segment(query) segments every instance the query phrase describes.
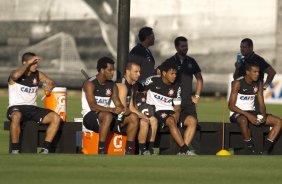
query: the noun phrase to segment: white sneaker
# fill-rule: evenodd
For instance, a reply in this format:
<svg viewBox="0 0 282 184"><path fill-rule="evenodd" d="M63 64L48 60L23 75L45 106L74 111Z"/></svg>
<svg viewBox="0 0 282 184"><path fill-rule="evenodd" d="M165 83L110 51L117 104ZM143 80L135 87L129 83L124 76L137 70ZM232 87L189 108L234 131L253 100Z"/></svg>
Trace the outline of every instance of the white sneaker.
<svg viewBox="0 0 282 184"><path fill-rule="evenodd" d="M19 154L20 153L19 150L13 150L12 149L11 154Z"/></svg>
<svg viewBox="0 0 282 184"><path fill-rule="evenodd" d="M42 154L48 154L49 152L49 150L44 148L43 147L39 153Z"/></svg>
<svg viewBox="0 0 282 184"><path fill-rule="evenodd" d="M192 156L196 156L197 155L194 150L189 150L184 154L187 155Z"/></svg>

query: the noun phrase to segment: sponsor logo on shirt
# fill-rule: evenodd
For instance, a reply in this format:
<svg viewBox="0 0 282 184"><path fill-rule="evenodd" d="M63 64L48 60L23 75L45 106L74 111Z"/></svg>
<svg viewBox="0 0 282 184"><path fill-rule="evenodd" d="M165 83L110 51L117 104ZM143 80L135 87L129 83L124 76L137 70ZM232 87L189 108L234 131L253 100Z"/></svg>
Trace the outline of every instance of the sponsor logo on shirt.
<svg viewBox="0 0 282 184"><path fill-rule="evenodd" d="M30 88L32 87L23 87L25 86L21 87L21 92L26 93L31 93L29 94L37 93L37 88L35 87Z"/></svg>
<svg viewBox="0 0 282 184"><path fill-rule="evenodd" d="M247 100L251 101L255 99L255 96L240 96L240 100Z"/></svg>
<svg viewBox="0 0 282 184"><path fill-rule="evenodd" d="M168 103L172 102L172 99L171 98L167 98L163 96L156 94L155 93L154 98L157 98L155 99L160 100L164 102Z"/></svg>
<svg viewBox="0 0 282 184"><path fill-rule="evenodd" d="M96 103L99 105L104 105L108 104L108 100L110 99L100 98L96 98Z"/></svg>
<svg viewBox="0 0 282 184"><path fill-rule="evenodd" d="M145 84L146 86L152 83L153 82L151 78L150 78L146 80Z"/></svg>

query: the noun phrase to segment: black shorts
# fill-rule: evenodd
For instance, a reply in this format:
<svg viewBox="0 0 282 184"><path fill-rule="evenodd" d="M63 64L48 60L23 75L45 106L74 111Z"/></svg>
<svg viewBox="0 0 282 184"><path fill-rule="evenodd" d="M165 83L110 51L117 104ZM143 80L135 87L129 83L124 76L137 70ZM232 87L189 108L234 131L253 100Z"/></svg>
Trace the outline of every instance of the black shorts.
<svg viewBox="0 0 282 184"><path fill-rule="evenodd" d="M182 108L180 115L179 121L180 127L181 127L185 126L183 125L185 120L187 117L188 116L192 116L196 119L197 119L197 115L196 108L195 104L189 104L191 105L187 105L180 108Z"/></svg>
<svg viewBox="0 0 282 184"><path fill-rule="evenodd" d="M89 130L93 131L97 133L99 133L100 123L98 119L99 112L89 111L83 118L83 125ZM118 133L122 134L126 134L126 132L127 126L125 126L121 127L119 123L117 123L116 118L117 120L117 115L113 115L113 120L111 124L110 130L115 132Z"/></svg>
<svg viewBox="0 0 282 184"><path fill-rule="evenodd" d="M166 128L166 121L171 115L172 117L175 112L171 110L161 110L156 112L155 113L155 117L157 118L158 122L158 128L163 129L165 126Z"/></svg>
<svg viewBox="0 0 282 184"><path fill-rule="evenodd" d="M230 117L230 122L233 123L237 123L237 118L242 114L236 113L234 112ZM245 111L249 113L250 113L255 116L257 116L259 113L256 111ZM266 114L266 117L269 115L271 114Z"/></svg>
<svg viewBox="0 0 282 184"><path fill-rule="evenodd" d="M22 116L21 122L29 121L34 121L38 123L42 123L43 120L46 115L54 111L47 109L31 105L15 105L17 106L12 106L8 108L7 113L7 117L10 121L11 119L11 114L16 111L21 112Z"/></svg>

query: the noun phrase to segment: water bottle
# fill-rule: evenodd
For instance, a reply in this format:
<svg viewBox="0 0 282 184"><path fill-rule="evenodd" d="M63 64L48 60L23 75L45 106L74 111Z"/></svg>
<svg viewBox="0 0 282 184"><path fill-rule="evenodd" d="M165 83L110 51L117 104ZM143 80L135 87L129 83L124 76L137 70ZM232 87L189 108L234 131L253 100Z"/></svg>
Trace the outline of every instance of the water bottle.
<svg viewBox="0 0 282 184"><path fill-rule="evenodd" d="M117 119L118 124L119 123L123 121L124 116L125 112L120 112L122 113L118 114Z"/></svg>
<svg viewBox="0 0 282 184"><path fill-rule="evenodd" d="M242 56L242 54L241 53L237 53L237 57L236 60L237 62L241 62Z"/></svg>
<svg viewBox="0 0 282 184"><path fill-rule="evenodd" d="M49 96L50 95L50 91L48 90L46 90L47 84L47 83L48 82L44 81L42 86L44 90L44 94L47 96Z"/></svg>

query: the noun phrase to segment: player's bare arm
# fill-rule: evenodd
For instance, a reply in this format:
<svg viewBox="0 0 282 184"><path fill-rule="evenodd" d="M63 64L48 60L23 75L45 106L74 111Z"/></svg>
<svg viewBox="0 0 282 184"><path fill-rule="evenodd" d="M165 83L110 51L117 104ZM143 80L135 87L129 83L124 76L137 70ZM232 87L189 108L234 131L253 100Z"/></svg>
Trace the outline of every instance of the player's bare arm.
<svg viewBox="0 0 282 184"><path fill-rule="evenodd" d="M202 93L203 83L203 78L201 74L201 72L200 72L198 73L197 73L194 75L197 81L195 94L196 95L192 96L192 102L196 104L198 104L200 99L201 91Z"/></svg>
<svg viewBox="0 0 282 184"><path fill-rule="evenodd" d="M235 65L235 70L233 75L233 79L236 80L239 76L239 69L241 65L241 63L236 61L234 65Z"/></svg>
<svg viewBox="0 0 282 184"><path fill-rule="evenodd" d="M263 93L263 89L262 85L263 87L262 83L260 83L257 96L259 107L260 114L264 117L263 118L261 121L263 123L265 122L266 118L266 109L264 101Z"/></svg>
<svg viewBox="0 0 282 184"><path fill-rule="evenodd" d="M114 84L112 97L112 101L113 101L115 105L114 112L112 113L118 114L122 112L125 112L125 109L120 100L119 96L119 92L118 88L116 84Z"/></svg>
<svg viewBox="0 0 282 184"><path fill-rule="evenodd" d="M50 92L53 88L57 86L55 82L44 74L43 72L39 71L39 78L42 83L46 83L45 84L43 87L45 91L49 91Z"/></svg>
<svg viewBox="0 0 282 184"><path fill-rule="evenodd" d="M269 66L271 67L268 67L265 71L266 74L267 72L267 77L265 83L263 85L264 90L265 89L269 86L273 79L276 74L276 71L272 68L274 67Z"/></svg>
<svg viewBox="0 0 282 184"><path fill-rule="evenodd" d="M9 84L14 84L15 82L16 81L24 74L31 65L39 62L40 60L41 59L37 56L35 56L33 57L27 61L24 61L22 65L17 69L11 72L9 79Z"/></svg>
<svg viewBox="0 0 282 184"><path fill-rule="evenodd" d="M128 90L125 84L121 83L118 83L116 84L118 89L119 94L119 98L121 102L121 103L125 108L125 115L129 115L131 112L130 113L130 109L127 108L126 99L128 91Z"/></svg>

